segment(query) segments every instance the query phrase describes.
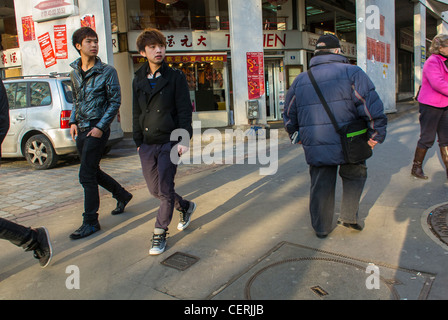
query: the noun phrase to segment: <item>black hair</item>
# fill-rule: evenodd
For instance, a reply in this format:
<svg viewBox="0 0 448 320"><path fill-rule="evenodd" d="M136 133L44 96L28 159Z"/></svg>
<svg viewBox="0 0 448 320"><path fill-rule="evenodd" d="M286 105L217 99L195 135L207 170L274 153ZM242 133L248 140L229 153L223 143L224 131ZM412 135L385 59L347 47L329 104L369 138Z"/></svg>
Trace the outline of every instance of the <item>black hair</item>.
<svg viewBox="0 0 448 320"><path fill-rule="evenodd" d="M72 43L76 50L77 50L79 54L81 52L76 48L76 44L82 44L82 42L85 38L90 37L98 39L98 35L97 34L92 28L88 27L81 27L74 32L72 36Z"/></svg>

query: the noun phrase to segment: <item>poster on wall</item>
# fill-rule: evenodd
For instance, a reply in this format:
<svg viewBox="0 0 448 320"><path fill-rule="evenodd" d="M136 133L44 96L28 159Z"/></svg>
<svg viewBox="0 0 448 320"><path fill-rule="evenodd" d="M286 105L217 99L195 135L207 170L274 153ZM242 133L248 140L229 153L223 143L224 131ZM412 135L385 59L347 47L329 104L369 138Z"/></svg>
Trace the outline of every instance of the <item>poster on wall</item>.
<svg viewBox="0 0 448 320"><path fill-rule="evenodd" d="M34 22L32 16L24 16L26 17L22 17L22 22L23 40L24 42L31 41L32 41L36 39L35 34Z"/></svg>
<svg viewBox="0 0 448 320"><path fill-rule="evenodd" d="M67 36L67 26L65 25L55 25L54 28L55 53L56 59L67 59L68 57Z"/></svg>
<svg viewBox="0 0 448 320"><path fill-rule="evenodd" d="M88 14L81 17L81 27L89 27L94 30L96 31L95 19L95 15L92 15Z"/></svg>
<svg viewBox="0 0 448 320"><path fill-rule="evenodd" d="M48 32L38 37L38 41L41 51L44 62L45 67L48 68L56 64L57 63L50 37L50 35Z"/></svg>
<svg viewBox="0 0 448 320"><path fill-rule="evenodd" d="M263 52L247 52L246 56L247 58L247 69L248 91L248 95L249 99L257 99L261 97L264 93L264 71Z"/></svg>

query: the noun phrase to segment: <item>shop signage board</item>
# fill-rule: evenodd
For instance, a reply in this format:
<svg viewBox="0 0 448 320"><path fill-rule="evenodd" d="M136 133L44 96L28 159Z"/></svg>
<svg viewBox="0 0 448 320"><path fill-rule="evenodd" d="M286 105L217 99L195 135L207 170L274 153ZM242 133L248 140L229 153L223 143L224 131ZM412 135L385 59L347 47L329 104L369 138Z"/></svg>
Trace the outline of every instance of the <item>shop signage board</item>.
<svg viewBox="0 0 448 320"><path fill-rule="evenodd" d="M230 33L227 31L166 31L165 34L167 42L167 51L175 51L180 52L193 51L226 51L230 50ZM307 32L302 32L295 30L279 31L281 30L265 30L263 33L263 48L266 50L297 50L304 49L314 51L316 42L320 35ZM345 55L349 57L356 58L357 54L356 45L348 42L341 42ZM137 52L136 44L136 40L141 31L130 31L128 34L128 46L131 52Z"/></svg>
<svg viewBox="0 0 448 320"><path fill-rule="evenodd" d="M10 49L2 51L0 51L0 68L20 67L22 63L21 57L21 53L19 48L13 48L15 49Z"/></svg>
<svg viewBox="0 0 448 320"><path fill-rule="evenodd" d="M59 19L73 15L78 15L78 5L77 0L32 0L32 16L34 21L39 22L47 21L52 20Z"/></svg>

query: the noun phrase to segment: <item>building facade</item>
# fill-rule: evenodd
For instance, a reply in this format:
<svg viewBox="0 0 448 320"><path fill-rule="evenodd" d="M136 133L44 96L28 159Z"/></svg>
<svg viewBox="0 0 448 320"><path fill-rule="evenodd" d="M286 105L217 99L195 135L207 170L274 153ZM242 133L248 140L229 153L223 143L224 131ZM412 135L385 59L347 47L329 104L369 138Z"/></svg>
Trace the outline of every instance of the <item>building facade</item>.
<svg viewBox="0 0 448 320"><path fill-rule="evenodd" d="M96 29L100 37L100 58L105 62L113 64L118 71L122 88L121 124L125 132L132 132L132 78L144 61L136 50L135 39L144 28L153 27L160 29L167 38L167 63L185 73L189 85L191 102L194 109L194 120L200 120L203 127L244 126L256 123L265 125L272 121L281 120L286 92L294 79L300 73L306 71L318 38L321 34L332 33L340 37L344 53L352 62L365 70L373 80L385 104L386 112L394 112L396 101L412 98L420 83L422 66L427 57L430 40L438 33L448 32L444 12L448 10L447 1L424 0L233 0L17 0L5 0L0 8L0 30L2 34L2 74L7 77L11 76L70 72L69 64L79 56L71 44L71 33L82 25L88 25ZM259 107L256 115L248 115L248 105Z"/></svg>

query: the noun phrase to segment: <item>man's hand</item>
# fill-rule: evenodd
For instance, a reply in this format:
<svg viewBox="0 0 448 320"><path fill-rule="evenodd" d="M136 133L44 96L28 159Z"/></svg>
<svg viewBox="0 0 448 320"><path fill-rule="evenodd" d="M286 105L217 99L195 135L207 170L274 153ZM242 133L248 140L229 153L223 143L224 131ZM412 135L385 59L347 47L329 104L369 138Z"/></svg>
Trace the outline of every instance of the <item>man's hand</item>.
<svg viewBox="0 0 448 320"><path fill-rule="evenodd" d="M183 156L181 155L185 153L190 149L186 146L184 146L179 143L178 145L177 143L177 148L179 156Z"/></svg>
<svg viewBox="0 0 448 320"><path fill-rule="evenodd" d="M76 138L78 134L78 128L76 124L72 124L70 128L70 134L72 138L73 141L76 141Z"/></svg>
<svg viewBox="0 0 448 320"><path fill-rule="evenodd" d="M368 143L372 150L373 150L375 146L378 142L370 138L368 141Z"/></svg>
<svg viewBox="0 0 448 320"><path fill-rule="evenodd" d="M94 127L91 131L88 132L87 136L93 136L91 137L101 138L103 134L102 130L101 130L98 128Z"/></svg>

